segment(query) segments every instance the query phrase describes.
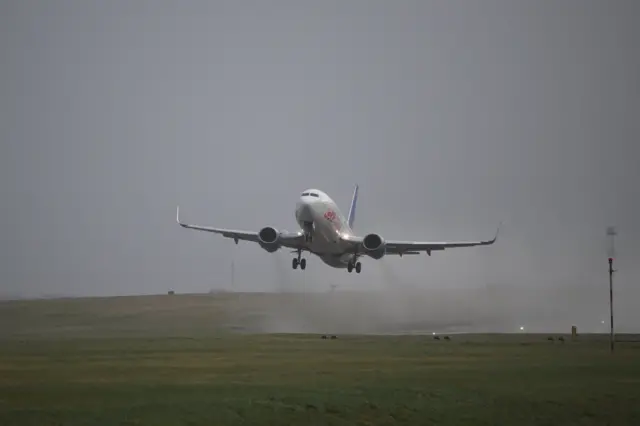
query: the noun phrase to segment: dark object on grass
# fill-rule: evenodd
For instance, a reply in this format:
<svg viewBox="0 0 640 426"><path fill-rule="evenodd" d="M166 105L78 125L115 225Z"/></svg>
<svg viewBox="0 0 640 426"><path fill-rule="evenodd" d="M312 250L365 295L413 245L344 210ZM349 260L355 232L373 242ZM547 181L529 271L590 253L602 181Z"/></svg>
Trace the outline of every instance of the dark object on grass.
<svg viewBox="0 0 640 426"><path fill-rule="evenodd" d="M550 335L547 339L547 340L552 341L554 341L554 338L551 336Z"/></svg>
<svg viewBox="0 0 640 426"><path fill-rule="evenodd" d="M565 340L563 336L559 336L561 337L558 337L558 340L564 343Z"/></svg>
<svg viewBox="0 0 640 426"><path fill-rule="evenodd" d="M437 336L432 337L435 339L433 340L440 340L440 338L441 337Z"/></svg>
<svg viewBox="0 0 640 426"><path fill-rule="evenodd" d="M328 337L326 335L322 335L321 337L322 339L326 339Z"/></svg>
<svg viewBox="0 0 640 426"><path fill-rule="evenodd" d="M445 336L444 339L447 340L451 340L449 336Z"/></svg>
<svg viewBox="0 0 640 426"><path fill-rule="evenodd" d="M337 336L336 335L332 335L331 338L333 340L337 339Z"/></svg>
<svg viewBox="0 0 640 426"><path fill-rule="evenodd" d="M169 290L168 293L168 295L173 295L175 294L174 290Z"/></svg>

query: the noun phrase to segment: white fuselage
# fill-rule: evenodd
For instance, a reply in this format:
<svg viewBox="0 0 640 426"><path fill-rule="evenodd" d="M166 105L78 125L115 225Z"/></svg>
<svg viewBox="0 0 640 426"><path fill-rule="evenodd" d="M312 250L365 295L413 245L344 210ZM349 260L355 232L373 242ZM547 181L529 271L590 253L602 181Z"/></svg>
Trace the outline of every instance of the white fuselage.
<svg viewBox="0 0 640 426"><path fill-rule="evenodd" d="M346 268L349 261L353 257L352 253L347 252L347 247L341 243L341 238L348 238L354 234L347 220L341 212L336 203L325 193L318 190L311 189L303 192L303 193L296 205L295 216L300 227L304 229L311 223L313 224L312 235L312 240L306 244L306 249L317 256L328 265L339 268Z"/></svg>

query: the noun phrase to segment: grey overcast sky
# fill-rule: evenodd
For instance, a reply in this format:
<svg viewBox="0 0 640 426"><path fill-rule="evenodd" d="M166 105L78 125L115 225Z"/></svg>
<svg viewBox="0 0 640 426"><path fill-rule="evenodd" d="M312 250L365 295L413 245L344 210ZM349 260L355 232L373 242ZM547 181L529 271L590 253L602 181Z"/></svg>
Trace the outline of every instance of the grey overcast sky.
<svg viewBox="0 0 640 426"><path fill-rule="evenodd" d="M418 287L539 286L606 285L606 225L618 225L619 294L639 286L640 190L639 146L640 116L639 3L633 0L516 1L512 0L458 1L167 1L8 0L0 2L0 294L26 297L48 295L110 295L205 291L230 285L230 264L234 260L237 290L272 291L284 288L325 291L331 283L354 290L399 285ZM249 242L237 246L222 237L181 229L175 222L175 205L188 222L254 230L267 225L294 231L294 206L299 193L310 186L326 190L346 211L355 182L361 185L356 231L377 231L387 238L442 240L490 238L501 220L504 224L497 246L454 250L426 256L364 261L362 275L331 269L312 257L304 274L290 269L290 253L269 254Z"/></svg>

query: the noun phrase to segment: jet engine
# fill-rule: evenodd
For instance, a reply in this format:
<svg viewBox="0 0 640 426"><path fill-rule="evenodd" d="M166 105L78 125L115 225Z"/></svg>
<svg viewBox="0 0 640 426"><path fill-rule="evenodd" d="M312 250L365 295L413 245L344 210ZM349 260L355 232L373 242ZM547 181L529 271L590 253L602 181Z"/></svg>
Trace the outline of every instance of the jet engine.
<svg viewBox="0 0 640 426"><path fill-rule="evenodd" d="M362 245L367 255L375 259L380 259L385 255L386 251L386 245L384 239L380 235L373 233L368 234L364 237Z"/></svg>
<svg viewBox="0 0 640 426"><path fill-rule="evenodd" d="M272 253L276 251L280 248L279 237L279 232L275 228L271 227L264 227L259 231L258 235L259 241L259 245L268 252Z"/></svg>

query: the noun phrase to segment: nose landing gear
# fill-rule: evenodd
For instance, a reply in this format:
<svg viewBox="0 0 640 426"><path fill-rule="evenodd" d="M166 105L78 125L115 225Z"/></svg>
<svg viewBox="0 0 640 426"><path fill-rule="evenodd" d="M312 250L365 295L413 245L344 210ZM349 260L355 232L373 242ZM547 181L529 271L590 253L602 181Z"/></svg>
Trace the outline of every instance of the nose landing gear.
<svg viewBox="0 0 640 426"><path fill-rule="evenodd" d="M305 239L305 242L310 243L312 242L313 226L313 222L304 222L303 226L303 230Z"/></svg>

